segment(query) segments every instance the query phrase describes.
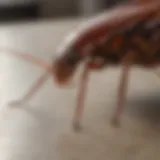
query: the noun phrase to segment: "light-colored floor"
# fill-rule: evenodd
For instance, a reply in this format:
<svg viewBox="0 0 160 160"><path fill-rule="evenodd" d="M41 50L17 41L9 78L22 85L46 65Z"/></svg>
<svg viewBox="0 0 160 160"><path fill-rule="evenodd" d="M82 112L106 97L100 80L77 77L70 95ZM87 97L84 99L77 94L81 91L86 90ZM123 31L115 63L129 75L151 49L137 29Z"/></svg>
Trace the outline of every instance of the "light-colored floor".
<svg viewBox="0 0 160 160"><path fill-rule="evenodd" d="M160 146L160 81L154 73L148 70L136 69L131 70L130 82L125 110L122 119L121 128L113 128L110 124L110 119L115 108L118 83L120 73L120 69L110 68L100 72L92 73L90 79L85 106L86 104L85 112L82 123L84 128L81 133L74 133L71 128L71 124L76 100L77 86L74 88L58 88L50 78L34 98L26 104L13 108L8 105L9 101L21 98L28 88L43 71L39 68L35 66L9 55L4 51L0 51L0 104L1 108L0 117L0 160L91 160L95 160L99 159L104 160L150 160L152 159L159 160L160 156L159 150ZM8 25L4 25L0 27L0 48L7 47L12 48L17 51L28 52L49 61L54 54L55 47L60 43L66 33L76 26L79 22L71 21L57 22L44 22Z"/></svg>

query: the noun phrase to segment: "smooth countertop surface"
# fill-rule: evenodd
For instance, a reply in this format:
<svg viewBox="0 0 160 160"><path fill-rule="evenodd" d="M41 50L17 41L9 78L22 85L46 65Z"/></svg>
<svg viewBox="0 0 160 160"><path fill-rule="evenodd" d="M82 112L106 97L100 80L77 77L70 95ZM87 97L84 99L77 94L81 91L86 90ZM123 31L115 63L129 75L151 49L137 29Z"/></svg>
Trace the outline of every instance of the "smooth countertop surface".
<svg viewBox="0 0 160 160"><path fill-rule="evenodd" d="M27 90L43 71L42 69L29 63L8 54L4 51L1 51L2 47L10 48L37 56L49 61L54 54L55 47L60 44L64 36L81 22L79 21L65 20L53 21L47 22L39 22L20 24L0 25L0 108L1 106L0 118L0 160L91 160L95 160L99 159L104 160L149 160L152 158L156 160L160 159L160 154L159 150L160 146L160 80L154 73L153 70L146 70L138 68L134 68L130 74L130 80L126 104L121 123L121 128L113 128L110 124L110 119L115 109L117 89L119 81L120 68L109 68L99 72L91 73L85 105L86 106L82 124L84 128L81 133L74 133L71 127L75 104L78 85L73 88L59 88L50 78L47 82L31 100L27 104L23 104L14 108L7 103L12 100L16 100L22 97Z"/></svg>

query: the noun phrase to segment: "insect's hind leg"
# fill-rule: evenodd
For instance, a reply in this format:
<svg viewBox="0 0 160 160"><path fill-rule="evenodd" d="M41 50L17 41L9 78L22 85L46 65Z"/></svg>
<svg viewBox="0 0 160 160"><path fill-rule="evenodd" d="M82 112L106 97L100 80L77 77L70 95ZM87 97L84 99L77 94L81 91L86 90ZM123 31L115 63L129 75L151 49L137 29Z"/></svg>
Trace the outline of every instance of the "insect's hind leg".
<svg viewBox="0 0 160 160"><path fill-rule="evenodd" d="M39 77L37 81L36 79L36 81L29 90L22 98L22 99L15 101L11 101L10 104L11 105L13 106L24 103L28 101L37 93L38 89L40 89L41 86L42 88L42 86L46 81L48 78L50 73L48 71L44 71L46 72L44 73L40 76L40 79Z"/></svg>
<svg viewBox="0 0 160 160"><path fill-rule="evenodd" d="M123 62L123 66L122 73L120 81L118 95L117 100L117 104L115 113L114 113L111 121L114 126L120 125L120 117L122 113L124 106L124 104L126 96L128 83L129 73L131 66L134 54L133 56L132 52L131 54L128 54L125 58Z"/></svg>

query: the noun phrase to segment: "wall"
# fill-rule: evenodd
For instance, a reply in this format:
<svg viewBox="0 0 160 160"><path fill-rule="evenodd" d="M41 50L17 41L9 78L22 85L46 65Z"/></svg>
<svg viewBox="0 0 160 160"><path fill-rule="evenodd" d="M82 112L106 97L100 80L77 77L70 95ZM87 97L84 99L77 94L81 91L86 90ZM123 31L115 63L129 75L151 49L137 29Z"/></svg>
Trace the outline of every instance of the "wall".
<svg viewBox="0 0 160 160"><path fill-rule="evenodd" d="M0 0L0 6L6 6L19 5L23 5L34 2L38 2L38 0Z"/></svg>
<svg viewBox="0 0 160 160"><path fill-rule="evenodd" d="M86 16L91 15L107 8L115 4L127 1L129 0L40 0L37 2L41 2L42 10L42 16L47 17L67 16L73 16L82 15Z"/></svg>
<svg viewBox="0 0 160 160"><path fill-rule="evenodd" d="M63 16L76 15L77 13L77 0L39 0L41 1L42 11L42 16L52 17L52 16L56 17L57 16Z"/></svg>
<svg viewBox="0 0 160 160"><path fill-rule="evenodd" d="M42 15L45 16L49 17L64 16L76 16L80 14L81 15L89 15L98 11L105 7L105 5L103 5L106 0L41 0L42 11Z"/></svg>

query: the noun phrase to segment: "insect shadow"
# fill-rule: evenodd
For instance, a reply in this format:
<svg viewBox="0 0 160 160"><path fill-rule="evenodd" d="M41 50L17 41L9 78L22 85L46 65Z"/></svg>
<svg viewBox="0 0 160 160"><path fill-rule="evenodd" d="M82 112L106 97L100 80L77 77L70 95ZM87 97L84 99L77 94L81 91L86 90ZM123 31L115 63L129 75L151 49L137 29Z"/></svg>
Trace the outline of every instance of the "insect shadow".
<svg viewBox="0 0 160 160"><path fill-rule="evenodd" d="M156 125L156 124L159 125L160 123L160 91L155 91L144 95L139 95L139 94L135 96L128 100L128 107L126 107L127 111L129 114L130 115L149 122L150 123Z"/></svg>

